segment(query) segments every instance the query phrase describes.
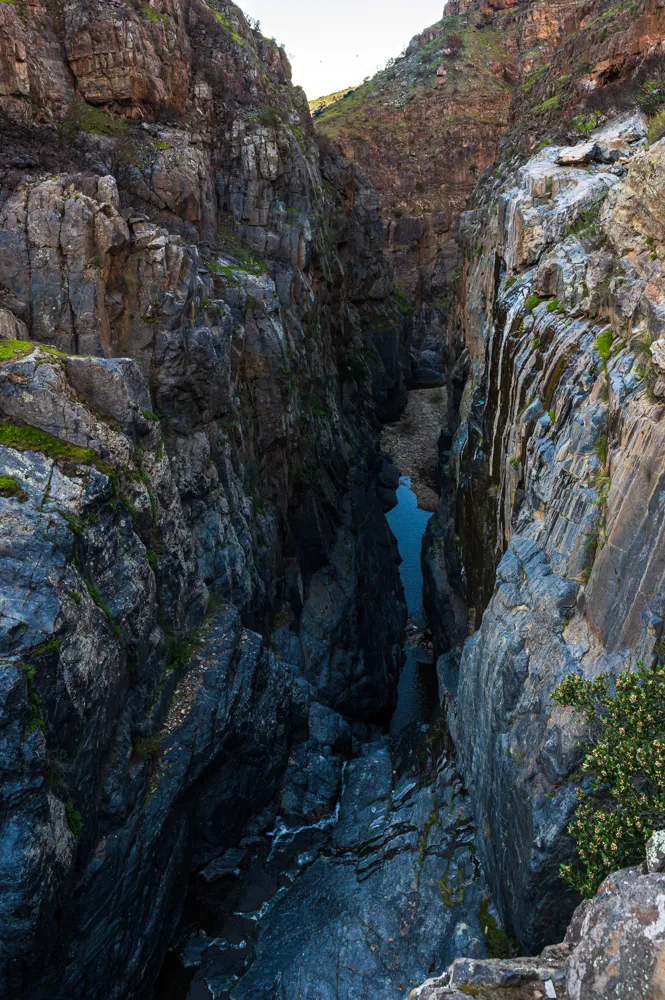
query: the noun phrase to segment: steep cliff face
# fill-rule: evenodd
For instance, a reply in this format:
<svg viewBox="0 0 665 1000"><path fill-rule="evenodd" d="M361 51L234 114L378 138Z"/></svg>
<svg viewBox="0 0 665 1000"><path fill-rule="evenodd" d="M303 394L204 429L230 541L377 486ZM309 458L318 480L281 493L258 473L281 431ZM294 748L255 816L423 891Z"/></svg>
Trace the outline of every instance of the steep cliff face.
<svg viewBox="0 0 665 1000"><path fill-rule="evenodd" d="M642 58L659 52L665 34L661 8L647 4L630 15L617 4L582 11L588 78L598 84L586 104L561 72L582 52L580 37L563 41L548 72L539 74L516 102L514 131L505 139L500 167L486 174L460 224L460 243L465 256L459 311L470 369L461 400L459 431L443 459L443 475L455 483L456 500L445 494L429 538L430 593L444 643L458 647L439 661L460 768L473 801L480 857L495 898L514 935L532 951L561 938L575 903L557 873L573 849L566 831L575 803L573 778L585 733L581 717L552 703L551 692L571 670L589 677L628 670L657 658L663 623L662 544L654 513L660 503L660 379L658 343L663 332L660 218L663 176L657 114L648 121L634 106L660 87L661 66ZM468 623L453 615L454 599L465 590L469 606ZM618 82L605 91L600 67ZM475 633L460 651L467 623ZM567 138L568 145L547 140L552 134ZM524 162L529 147L540 150Z"/></svg>
<svg viewBox="0 0 665 1000"><path fill-rule="evenodd" d="M461 262L454 236L456 222L479 177L497 156L499 138L508 126L513 82L517 79L517 22L512 11L449 4L442 20L413 39L405 51L393 64L314 117L316 130L340 145L349 159L363 166L378 190L381 210L386 222L386 247L394 262L396 278L415 310L413 317L414 340L421 368L443 372L451 302Z"/></svg>
<svg viewBox="0 0 665 1000"><path fill-rule="evenodd" d="M307 735L308 703L317 700L360 720L384 715L394 702L405 618L396 551L377 493L379 421L400 413L409 336L384 259L374 193L355 166L316 147L304 95L292 87L285 53L253 31L233 3L156 4L0 5L2 144L0 163L0 502L2 509L2 800L0 885L2 994L124 996L149 987L179 916L189 871L237 841L251 816L274 817L292 737Z"/></svg>
<svg viewBox="0 0 665 1000"><path fill-rule="evenodd" d="M627 107L631 103L624 82L646 57L655 54L662 38L662 9L657 2L640 3L566 0L454 0L446 5L443 19L413 39L403 54L384 70L315 115L315 129L339 144L348 158L361 164L378 189L382 214L387 222L387 249L394 261L397 280L413 306L414 379L416 385L445 370L462 346L452 304L464 293L459 284L464 261L457 238L459 217L485 169L496 163L502 137L507 133L528 153L530 140L546 126L556 138L562 110L566 121L586 107L591 92L619 82Z"/></svg>

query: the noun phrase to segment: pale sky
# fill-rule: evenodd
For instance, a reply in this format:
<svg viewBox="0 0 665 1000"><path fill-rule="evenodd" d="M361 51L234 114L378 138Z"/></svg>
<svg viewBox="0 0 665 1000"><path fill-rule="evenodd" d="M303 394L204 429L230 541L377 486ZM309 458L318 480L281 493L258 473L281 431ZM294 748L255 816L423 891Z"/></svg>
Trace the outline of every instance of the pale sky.
<svg viewBox="0 0 665 1000"><path fill-rule="evenodd" d="M260 20L262 33L284 44L292 62L294 82L303 86L310 100L360 83L365 76L372 75L392 57L396 57L415 34L441 19L445 0L358 0L236 0L247 15Z"/></svg>

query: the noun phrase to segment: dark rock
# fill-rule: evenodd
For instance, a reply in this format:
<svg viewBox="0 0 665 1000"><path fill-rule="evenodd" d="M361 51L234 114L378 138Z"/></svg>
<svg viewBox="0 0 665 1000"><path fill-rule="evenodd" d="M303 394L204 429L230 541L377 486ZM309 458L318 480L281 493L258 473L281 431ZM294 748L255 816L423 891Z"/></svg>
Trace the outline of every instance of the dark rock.
<svg viewBox="0 0 665 1000"><path fill-rule="evenodd" d="M443 373L429 367L419 366L414 369L409 384L410 388L415 389L436 388L445 385L446 379Z"/></svg>

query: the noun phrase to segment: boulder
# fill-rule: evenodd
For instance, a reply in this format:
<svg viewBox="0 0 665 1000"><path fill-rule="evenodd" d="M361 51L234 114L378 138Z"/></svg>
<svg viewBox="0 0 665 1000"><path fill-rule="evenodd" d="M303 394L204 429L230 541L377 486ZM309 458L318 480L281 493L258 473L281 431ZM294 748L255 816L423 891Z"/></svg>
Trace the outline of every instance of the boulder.
<svg viewBox="0 0 665 1000"><path fill-rule="evenodd" d="M556 157L556 163L565 166L582 166L590 163L597 159L598 149L596 142L588 142L573 146L561 148Z"/></svg>
<svg viewBox="0 0 665 1000"><path fill-rule="evenodd" d="M637 868L617 872L605 880L594 899L584 902L576 911L566 936L566 943L574 948L566 967L566 987L569 1000L623 1000L627 998L662 998L665 994L665 874L658 872L644 874Z"/></svg>

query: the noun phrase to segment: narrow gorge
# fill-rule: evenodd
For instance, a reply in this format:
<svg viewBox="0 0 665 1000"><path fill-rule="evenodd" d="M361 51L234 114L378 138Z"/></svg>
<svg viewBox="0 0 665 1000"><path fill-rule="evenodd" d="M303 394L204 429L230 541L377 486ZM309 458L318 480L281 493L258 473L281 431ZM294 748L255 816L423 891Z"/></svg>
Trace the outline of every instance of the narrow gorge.
<svg viewBox="0 0 665 1000"><path fill-rule="evenodd" d="M438 21L363 84L309 106L284 50L229 0L0 0L0 998L19 1000L508 1000L664 1000L665 971L665 0L450 0Z"/></svg>

